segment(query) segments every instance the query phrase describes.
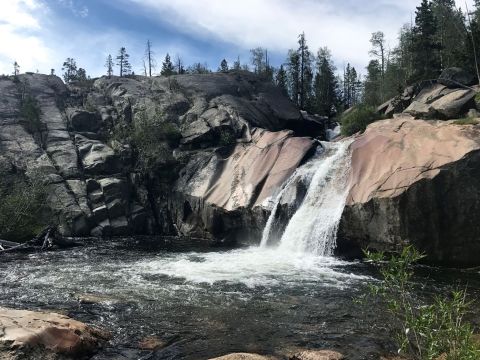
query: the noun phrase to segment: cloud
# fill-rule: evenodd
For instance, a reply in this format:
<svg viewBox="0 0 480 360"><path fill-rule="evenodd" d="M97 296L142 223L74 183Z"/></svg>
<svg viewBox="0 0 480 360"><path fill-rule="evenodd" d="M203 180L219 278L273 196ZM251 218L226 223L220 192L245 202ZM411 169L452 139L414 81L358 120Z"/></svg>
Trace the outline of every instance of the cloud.
<svg viewBox="0 0 480 360"><path fill-rule="evenodd" d="M39 66L43 66L51 61L51 53L41 37L42 27L38 19L39 15L44 16L48 11L48 7L43 3L37 0L13 0L2 3L2 14L0 18L0 42L2 45L0 48L0 73L8 74L13 71L13 63L16 59L21 65L21 70L32 70Z"/></svg>
<svg viewBox="0 0 480 360"><path fill-rule="evenodd" d="M323 46L329 46L337 62L350 62L363 68L368 61L369 40L372 32L383 30L391 47L395 46L400 26L410 21L420 0L384 0L368 1L348 0L344 1L324 0L249 0L226 2L222 0L123 0L144 9L145 14L162 21L167 21L179 31L195 37L226 42L242 49L248 49L259 46L267 47L272 51L285 53L290 48L295 47L298 34L304 31L311 49L315 50Z"/></svg>
<svg viewBox="0 0 480 360"><path fill-rule="evenodd" d="M89 14L89 8L84 5L80 4L77 2L73 0L57 0L58 3L62 6L68 9L76 16L83 18L87 17Z"/></svg>

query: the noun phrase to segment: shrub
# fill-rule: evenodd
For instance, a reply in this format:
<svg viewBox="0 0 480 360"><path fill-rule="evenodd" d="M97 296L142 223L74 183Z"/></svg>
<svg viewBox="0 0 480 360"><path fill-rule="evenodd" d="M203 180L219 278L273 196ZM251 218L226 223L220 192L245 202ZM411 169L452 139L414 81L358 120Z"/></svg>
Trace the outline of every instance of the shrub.
<svg viewBox="0 0 480 360"><path fill-rule="evenodd" d="M477 119L470 117L465 118L459 119L454 121L453 124L458 125L475 125L479 124L479 121Z"/></svg>
<svg viewBox="0 0 480 360"><path fill-rule="evenodd" d="M466 291L457 290L452 292L449 297L436 296L432 301L422 301L413 295L415 288L412 279L414 274L413 265L425 256L409 245L399 254L391 256L388 260L383 253L375 253L365 252L367 260L378 267L383 281L378 285L370 285L369 295L381 300L393 318L391 324L395 333L399 352L413 359L424 360L436 359L441 357L450 360L472 360L480 358L480 350L473 340L473 328L465 320L471 304L466 300L467 296Z"/></svg>
<svg viewBox="0 0 480 360"><path fill-rule="evenodd" d="M236 140L235 136L230 130L226 129L222 129L221 131L220 129L219 140L219 145L222 146L227 146L235 144Z"/></svg>
<svg viewBox="0 0 480 360"><path fill-rule="evenodd" d="M346 136L352 135L358 132L363 132L370 123L380 120L383 118L376 110L375 108L370 106L364 105L360 105L347 112L342 115L340 121L342 128L342 134Z"/></svg>
<svg viewBox="0 0 480 360"><path fill-rule="evenodd" d="M46 226L45 215L47 210L45 204L47 197L47 190L39 175L32 175L32 179L27 179L22 176L14 176L6 174L1 174L0 189L0 196L2 200L0 203L0 237L7 240L16 241L30 240L36 235Z"/></svg>
<svg viewBox="0 0 480 360"><path fill-rule="evenodd" d="M37 100L31 96L27 95L22 101L20 107L20 115L23 119L23 124L26 130L31 133L36 133L42 131L43 125L40 119L42 113L39 105Z"/></svg>

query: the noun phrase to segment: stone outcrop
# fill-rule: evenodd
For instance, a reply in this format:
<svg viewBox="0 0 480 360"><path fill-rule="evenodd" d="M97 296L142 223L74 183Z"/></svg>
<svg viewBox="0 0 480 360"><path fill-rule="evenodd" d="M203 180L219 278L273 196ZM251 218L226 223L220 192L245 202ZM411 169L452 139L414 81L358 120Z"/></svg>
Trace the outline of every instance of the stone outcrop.
<svg viewBox="0 0 480 360"><path fill-rule="evenodd" d="M428 121L416 120L408 116L400 116L394 119L377 122L369 126L364 134L357 137L351 146L352 152L351 188L340 226L340 250L356 245L359 249L369 247L379 250L394 251L407 244L413 244L428 255L428 260L433 262L466 266L478 263L480 253L479 226L476 220L480 214L479 198L480 180L480 128L476 126L460 126L451 121Z"/></svg>
<svg viewBox="0 0 480 360"><path fill-rule="evenodd" d="M38 74L29 74L0 79L0 163L3 171L42 177L48 186L49 204L62 234L69 236L121 236L133 234L155 234L197 236L214 241L225 240L238 228L252 222L259 230L265 215L258 204L273 193L315 146L310 136L325 137L328 125L326 119L300 112L276 87L245 71L226 74L187 75L149 78L139 76L124 78L101 78L82 88L79 83L66 87L58 77ZM146 168L139 161L138 151L129 140L135 127L146 120L155 121L179 136L178 140L158 139L158 162ZM20 114L21 98L28 96L36 100L41 114L38 129L33 129Z"/></svg>
<svg viewBox="0 0 480 360"><path fill-rule="evenodd" d="M9 309L0 307L0 358L5 360L42 359L46 360L80 358L93 355L110 336L99 330L90 327L85 324L60 314Z"/></svg>

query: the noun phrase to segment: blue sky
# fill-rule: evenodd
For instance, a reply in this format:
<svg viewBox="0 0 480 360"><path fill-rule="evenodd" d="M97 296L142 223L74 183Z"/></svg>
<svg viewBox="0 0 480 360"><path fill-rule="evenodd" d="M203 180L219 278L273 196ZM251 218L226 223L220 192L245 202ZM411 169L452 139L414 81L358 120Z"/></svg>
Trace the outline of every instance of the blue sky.
<svg viewBox="0 0 480 360"><path fill-rule="evenodd" d="M205 62L212 68L217 68L222 59L226 58L230 64L239 56L242 62L249 62L249 49L259 46L268 48L273 63L277 65L284 61L287 50L296 46L296 36L304 30L311 50L315 51L322 46L329 46L337 66L340 70L348 61L363 72L368 61L369 39L372 32L380 30L385 31L390 48L395 46L399 29L405 23L409 23L420 0L244 0L240 1L216 0L2 0L0 15L0 74L12 73L12 64L15 60L21 65L21 71L37 71L48 73L52 67L61 75L61 65L66 57L74 57L80 67L84 67L90 76L101 76L105 71L104 65L107 54L115 56L121 46L125 46L130 54L134 72L141 73L143 56L146 40L151 39L159 66L167 51L173 57L180 56L187 65L196 62ZM464 0L459 0L458 5L465 9ZM473 0L467 0L470 7Z"/></svg>

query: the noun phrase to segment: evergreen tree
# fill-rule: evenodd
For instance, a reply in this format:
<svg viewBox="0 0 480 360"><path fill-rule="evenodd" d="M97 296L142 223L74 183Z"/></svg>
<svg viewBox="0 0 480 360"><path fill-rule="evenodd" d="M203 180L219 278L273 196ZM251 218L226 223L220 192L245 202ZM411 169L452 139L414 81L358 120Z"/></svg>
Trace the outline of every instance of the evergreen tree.
<svg viewBox="0 0 480 360"><path fill-rule="evenodd" d="M298 52L295 50L290 50L288 54L287 63L288 88L289 95L291 100L298 106L300 106L299 98L300 88L300 58Z"/></svg>
<svg viewBox="0 0 480 360"><path fill-rule="evenodd" d="M106 59L105 67L107 68L107 76L110 78L113 74L113 67L114 65L113 60L111 55L109 54Z"/></svg>
<svg viewBox="0 0 480 360"><path fill-rule="evenodd" d="M364 86L364 103L370 106L376 106L380 105L383 101L381 96L382 88L382 80L383 82L382 74L381 65L378 60L371 60L367 68L367 75Z"/></svg>
<svg viewBox="0 0 480 360"><path fill-rule="evenodd" d="M236 61L234 62L233 66L233 70L241 70L241 68L240 57L238 56Z"/></svg>
<svg viewBox="0 0 480 360"><path fill-rule="evenodd" d="M312 63L312 56L306 43L305 33L299 34L298 41L299 47L297 51L299 59L299 71L300 69L299 78L299 107L302 109L307 109L310 105L313 76Z"/></svg>
<svg viewBox="0 0 480 360"><path fill-rule="evenodd" d="M162 64L161 75L165 76L169 76L175 73L174 68L174 67L171 61L170 56L167 52L165 59Z"/></svg>
<svg viewBox="0 0 480 360"><path fill-rule="evenodd" d="M204 74L211 73L206 63L202 63L204 64L198 62L193 64L187 69L187 73L194 74Z"/></svg>
<svg viewBox="0 0 480 360"><path fill-rule="evenodd" d="M52 68L50 74L52 76L56 75L55 74L55 69Z"/></svg>
<svg viewBox="0 0 480 360"><path fill-rule="evenodd" d="M228 64L226 60L227 59L223 59L221 62L219 69L220 72L224 72L224 73L228 72L229 69Z"/></svg>
<svg viewBox="0 0 480 360"><path fill-rule="evenodd" d="M372 48L369 53L376 58L380 66L380 75L379 92L380 102L385 101L384 84L386 68L386 63L385 36L383 32L379 31L372 34L370 41L372 45Z"/></svg>
<svg viewBox="0 0 480 360"><path fill-rule="evenodd" d="M325 47L318 50L316 62L316 73L314 83L314 111L320 115L331 117L336 111L336 107L338 103L338 85L335 74L336 69L331 58L331 54L328 48Z"/></svg>
<svg viewBox="0 0 480 360"><path fill-rule="evenodd" d="M466 44L467 40L465 34L465 18L461 10L456 9L456 5L454 0L432 0L432 10L436 20L436 32L435 41L439 46L440 67L442 70L454 66L464 66L466 62Z"/></svg>
<svg viewBox="0 0 480 360"><path fill-rule="evenodd" d="M76 80L81 81L83 81L87 80L86 70L82 68L79 68L77 72Z"/></svg>
<svg viewBox="0 0 480 360"><path fill-rule="evenodd" d="M355 67L351 67L349 63L348 63L346 68L344 72L343 87L343 102L346 108L349 108L359 103L361 96L361 82L356 70Z"/></svg>
<svg viewBox="0 0 480 360"><path fill-rule="evenodd" d="M175 69L177 74L185 74L186 72L184 65L184 63L181 57L177 54L175 60Z"/></svg>
<svg viewBox="0 0 480 360"><path fill-rule="evenodd" d="M117 64L120 68L120 72L119 73L120 77L123 77L125 75L129 75L131 72L131 65L129 61L129 55L126 51L126 47L121 47L119 51L119 53L116 58L117 60Z"/></svg>
<svg viewBox="0 0 480 360"><path fill-rule="evenodd" d="M420 80L435 79L437 78L441 70L440 64L439 45L436 40L437 36L437 31L436 20L433 11L433 7L431 2L427 0L422 0L421 6L417 7L415 21L415 25L413 31L412 45L413 49L412 53L413 57L413 65L414 71L412 80L416 81Z"/></svg>
<svg viewBox="0 0 480 360"><path fill-rule="evenodd" d="M287 73L284 68L283 63L278 70L276 74L276 84L284 95L288 97L288 80Z"/></svg>
<svg viewBox="0 0 480 360"><path fill-rule="evenodd" d="M72 81L76 79L78 70L77 68L76 61L72 58L67 58L63 64L62 69L64 71L63 78L66 83L70 83Z"/></svg>
<svg viewBox="0 0 480 360"><path fill-rule="evenodd" d="M20 66L17 62L16 60L13 65L14 69L13 75L16 76L19 74L20 70Z"/></svg>

